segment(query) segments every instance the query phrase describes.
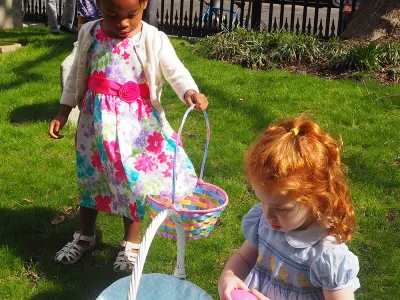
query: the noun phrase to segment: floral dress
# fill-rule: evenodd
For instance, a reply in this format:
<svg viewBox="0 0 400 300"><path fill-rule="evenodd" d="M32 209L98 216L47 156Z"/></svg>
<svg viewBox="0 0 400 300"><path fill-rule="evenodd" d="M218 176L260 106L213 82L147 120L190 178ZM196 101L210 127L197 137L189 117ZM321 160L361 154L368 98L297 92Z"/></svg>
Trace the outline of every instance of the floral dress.
<svg viewBox="0 0 400 300"><path fill-rule="evenodd" d="M121 40L108 37L101 28L100 22L95 29L95 40L88 52L88 89L84 99L76 137L76 155L78 186L81 206L107 212L116 213L139 222L144 214L146 196L150 194L172 197L172 170L176 140L176 134L165 119L160 117L150 104L148 87L142 66L133 48L141 38L141 33L129 38ZM198 180L192 164L180 144L179 146L176 171L177 173L176 194L178 198L192 193ZM107 92L110 86L121 87L118 94Z"/></svg>

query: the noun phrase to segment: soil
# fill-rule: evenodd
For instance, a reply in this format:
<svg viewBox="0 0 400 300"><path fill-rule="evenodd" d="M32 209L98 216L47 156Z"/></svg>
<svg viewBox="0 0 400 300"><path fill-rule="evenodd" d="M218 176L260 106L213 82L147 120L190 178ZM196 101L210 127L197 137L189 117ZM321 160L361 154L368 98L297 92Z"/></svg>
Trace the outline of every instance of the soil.
<svg viewBox="0 0 400 300"><path fill-rule="evenodd" d="M370 72L362 72L349 70L339 72L330 70L326 68L321 67L321 65L313 64L307 65L300 65L283 67L282 69L295 73L300 74L308 74L313 76L317 76L323 78L334 79L338 79L347 78L352 80L361 81L365 79L371 79L385 85L390 85L392 86L398 84L400 81L400 68L394 69L387 69L377 70Z"/></svg>

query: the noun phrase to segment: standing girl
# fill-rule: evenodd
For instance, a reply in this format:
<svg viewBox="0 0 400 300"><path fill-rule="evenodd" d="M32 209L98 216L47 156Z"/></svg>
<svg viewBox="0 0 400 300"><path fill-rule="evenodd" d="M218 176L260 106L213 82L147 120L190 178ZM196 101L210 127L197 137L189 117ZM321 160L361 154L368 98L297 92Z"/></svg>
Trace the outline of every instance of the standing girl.
<svg viewBox="0 0 400 300"><path fill-rule="evenodd" d="M77 53L62 94L60 112L50 123L49 134L54 139L62 138L59 132L66 122L71 109L77 104L81 111L76 137L76 155L78 186L80 201L80 231L75 232L73 239L56 254L55 260L62 264L72 264L78 261L84 252L92 249L95 245L94 226L98 210L123 215L125 231L120 251L114 264L114 270L119 271L132 269L139 246L138 236L140 220L143 216L145 197L149 194L172 195L172 182L171 175L176 135L166 120L160 101L163 75L182 101L189 105L194 103L197 110L205 110L208 104L204 95L199 93L197 87L190 74L180 61L166 35L141 20L143 12L147 5L147 0L98 0L97 4L104 19L90 22L82 26L79 33ZM192 164L180 146L177 162L177 193L181 197L193 192L197 180Z"/></svg>
<svg viewBox="0 0 400 300"><path fill-rule="evenodd" d="M231 299L230 293L235 289L251 290L258 299L278 300L283 299L334 299L341 300L354 299L354 292L360 285L357 276L359 269L358 258L343 244L351 238L354 226L354 213L346 182L344 167L341 163L338 143L313 122L303 119L297 119L269 127L258 139L248 152L245 161L245 171L259 201L243 219L242 228L246 241L226 265L219 282L220 299Z"/></svg>

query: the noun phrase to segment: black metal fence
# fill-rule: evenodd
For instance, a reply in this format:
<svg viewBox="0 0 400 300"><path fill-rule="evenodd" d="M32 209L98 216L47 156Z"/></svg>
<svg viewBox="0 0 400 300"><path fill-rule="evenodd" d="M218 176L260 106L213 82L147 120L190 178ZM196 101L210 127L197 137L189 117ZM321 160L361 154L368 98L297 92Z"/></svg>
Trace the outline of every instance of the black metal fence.
<svg viewBox="0 0 400 300"><path fill-rule="evenodd" d="M224 30L234 30L240 26L251 30L266 30L270 32L284 31L316 35L324 37L340 36L350 19L351 14L356 10L356 0L351 5L350 12L344 13L344 0L243 0L149 0L158 2L158 9L157 13L160 29L168 34L183 36L195 36L199 37L215 33ZM23 0L24 22L39 22L46 23L47 19L46 6L46 0ZM59 0L58 10L59 20L63 9L63 0ZM337 2L339 7L334 6L333 1Z"/></svg>
<svg viewBox="0 0 400 300"><path fill-rule="evenodd" d="M24 0L22 9L24 14L24 22L33 23L47 23L46 6L46 0ZM59 12L60 16L61 14L61 9Z"/></svg>
<svg viewBox="0 0 400 300"><path fill-rule="evenodd" d="M47 24L48 17L47 16L47 0L23 0L22 9L24 17L24 22L31 23L42 23ZM57 0L57 19L60 24L61 17L63 10L63 0ZM77 25L77 18L75 18L74 24Z"/></svg>

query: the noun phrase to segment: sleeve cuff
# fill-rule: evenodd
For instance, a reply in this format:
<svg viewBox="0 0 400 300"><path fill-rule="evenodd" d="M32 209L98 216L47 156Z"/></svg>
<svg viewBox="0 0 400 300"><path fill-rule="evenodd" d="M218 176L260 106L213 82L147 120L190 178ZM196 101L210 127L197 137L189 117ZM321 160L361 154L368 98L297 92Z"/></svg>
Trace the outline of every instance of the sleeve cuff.
<svg viewBox="0 0 400 300"><path fill-rule="evenodd" d="M60 103L61 104L67 105L74 108L76 106L75 95L76 94L67 93L63 93L62 96Z"/></svg>
<svg viewBox="0 0 400 300"><path fill-rule="evenodd" d="M332 291L344 289L350 287L352 287L353 291L355 291L360 287L360 283L358 278L356 277L350 280L346 283L338 286L332 287L323 287L324 290L328 290Z"/></svg>

